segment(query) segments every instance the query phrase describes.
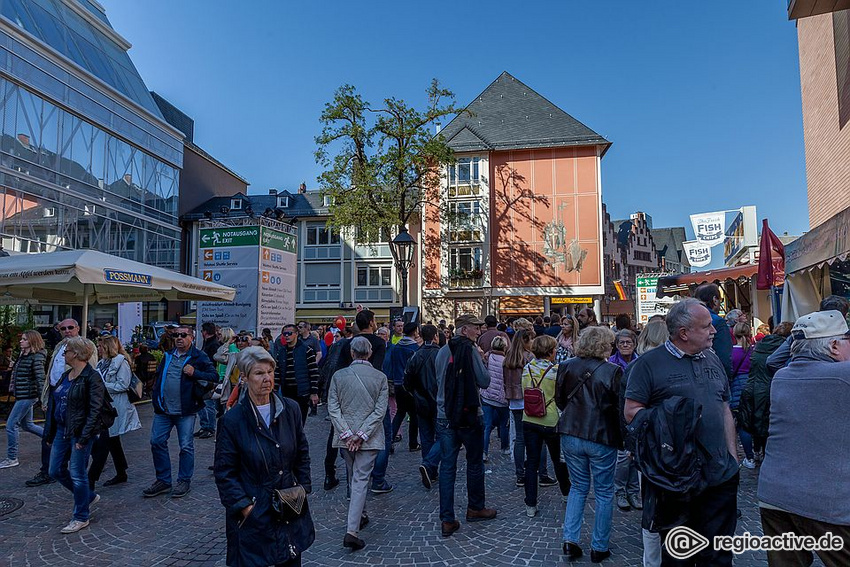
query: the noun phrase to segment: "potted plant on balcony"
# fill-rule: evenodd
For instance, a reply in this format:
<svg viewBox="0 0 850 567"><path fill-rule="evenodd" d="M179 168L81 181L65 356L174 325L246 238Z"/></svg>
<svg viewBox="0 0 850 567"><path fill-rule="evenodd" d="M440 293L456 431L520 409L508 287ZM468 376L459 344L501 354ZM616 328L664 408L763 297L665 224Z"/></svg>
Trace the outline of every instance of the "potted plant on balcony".
<svg viewBox="0 0 850 567"><path fill-rule="evenodd" d="M449 276L452 287L472 287L479 286L483 277L483 271L479 268L468 269L454 268L449 270Z"/></svg>

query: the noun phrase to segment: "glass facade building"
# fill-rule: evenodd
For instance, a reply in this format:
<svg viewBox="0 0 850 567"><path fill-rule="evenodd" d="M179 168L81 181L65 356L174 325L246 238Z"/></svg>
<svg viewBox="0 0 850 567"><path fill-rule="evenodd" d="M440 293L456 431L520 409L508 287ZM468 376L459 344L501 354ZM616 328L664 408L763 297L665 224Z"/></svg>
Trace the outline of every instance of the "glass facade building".
<svg viewBox="0 0 850 567"><path fill-rule="evenodd" d="M166 123L126 52L130 45L112 29L102 8L93 0L0 0L0 99L2 103L0 153L0 238L5 249L32 253L68 249L91 248L130 259L175 270L179 268L178 184L183 155L183 134Z"/></svg>

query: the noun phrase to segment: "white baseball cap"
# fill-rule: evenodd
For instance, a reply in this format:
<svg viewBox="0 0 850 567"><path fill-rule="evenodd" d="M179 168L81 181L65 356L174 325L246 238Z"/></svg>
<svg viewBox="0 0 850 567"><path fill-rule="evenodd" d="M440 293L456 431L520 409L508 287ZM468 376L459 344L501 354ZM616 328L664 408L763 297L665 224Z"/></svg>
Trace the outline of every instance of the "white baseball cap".
<svg viewBox="0 0 850 567"><path fill-rule="evenodd" d="M811 339L833 337L848 334L850 331L842 313L836 310L829 310L816 312L801 317L797 320L792 329L792 334L795 339L800 338Z"/></svg>

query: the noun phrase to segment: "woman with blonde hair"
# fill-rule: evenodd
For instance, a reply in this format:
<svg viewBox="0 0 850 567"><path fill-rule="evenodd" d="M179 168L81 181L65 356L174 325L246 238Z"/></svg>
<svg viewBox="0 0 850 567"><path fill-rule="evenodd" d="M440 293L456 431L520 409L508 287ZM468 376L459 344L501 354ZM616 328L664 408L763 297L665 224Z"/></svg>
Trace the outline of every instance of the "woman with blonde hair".
<svg viewBox="0 0 850 567"><path fill-rule="evenodd" d="M66 338L64 353L64 363L71 368L64 372L55 386L50 386L47 398L48 404L44 431L46 443L51 446L49 474L73 494L74 503L72 520L60 532L64 534L75 533L89 525L90 505L99 500L99 496L90 490L87 472L87 467L94 439L101 432L103 415L106 402L106 389L102 378L88 362L94 354L95 348L92 342L81 337Z"/></svg>
<svg viewBox="0 0 850 567"><path fill-rule="evenodd" d="M7 468L18 466L18 446L19 428L43 438L43 428L33 423L33 406L39 402L39 396L44 383L47 358L44 342L40 334L34 330L28 330L23 333L20 340L21 352L13 368L9 391L14 393L15 401L6 423L7 441L7 458L0 462L0 468Z"/></svg>
<svg viewBox="0 0 850 567"><path fill-rule="evenodd" d="M567 502L563 530L563 551L571 562L584 554L579 544L585 505L592 481L596 505L591 545L591 562L598 563L610 556L609 544L614 500L614 478L618 449L622 448L620 389L622 369L608 360L615 334L605 326L587 327L581 334L576 347L576 357L559 366L555 399L557 407L562 410L557 426L572 485Z"/></svg>
<svg viewBox="0 0 850 567"><path fill-rule="evenodd" d="M741 395L748 380L751 364L751 358L754 348L752 338L752 327L747 322L740 322L734 325L733 331L735 342L732 349L732 377L730 381L730 398L729 405L736 422L736 427L746 458L741 462L742 466L748 469L754 469L756 465L752 436L742 429L738 413Z"/></svg>
<svg viewBox="0 0 850 567"><path fill-rule="evenodd" d="M95 441L92 448L92 460L88 474L90 489L93 490L101 475L108 456L111 454L116 473L114 477L104 482L104 486L112 486L126 482L128 465L121 441L121 435L139 429L141 425L136 408L129 400L127 392L131 385L132 377L130 358L116 336L101 336L97 348L99 360L97 369L103 379L107 391L112 398L113 406L118 414L112 426L107 430L102 432Z"/></svg>
<svg viewBox="0 0 850 567"><path fill-rule="evenodd" d="M525 444L522 424L524 404L522 384L522 372L526 365L534 359L531 349L532 341L536 337L531 322L523 318L514 321L513 326L516 331L507 351L503 363L503 374L505 397L508 402L515 433L513 448L513 452L516 476L516 486L521 487L525 485ZM540 467L540 486L552 486L558 482L548 476L546 450L544 445Z"/></svg>
<svg viewBox="0 0 850 567"><path fill-rule="evenodd" d="M537 394L542 393L542 398L536 407L527 403L523 411L523 434L526 447L525 478L525 500L527 517L534 517L538 511L538 491L537 476L540 465L543 445L547 446L552 459L557 480L563 495L567 496L570 491L570 480L566 465L561 459L560 438L556 430L559 416L558 408L555 404L556 380L558 373L558 367L554 362L558 342L551 336L542 335L535 338L532 344L532 351L535 359L527 364L522 373L522 388L526 396L532 388Z"/></svg>

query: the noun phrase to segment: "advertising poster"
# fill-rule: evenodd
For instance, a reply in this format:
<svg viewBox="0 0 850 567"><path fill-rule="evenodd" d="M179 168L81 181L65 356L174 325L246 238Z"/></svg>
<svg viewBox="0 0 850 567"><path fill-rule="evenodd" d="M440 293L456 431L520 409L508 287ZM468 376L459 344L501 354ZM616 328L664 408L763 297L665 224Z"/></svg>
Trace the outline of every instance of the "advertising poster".
<svg viewBox="0 0 850 567"><path fill-rule="evenodd" d="M118 330L118 337L122 345L131 344L135 327L143 325L142 302L132 302L130 303L118 303L118 320L117 324Z"/></svg>

